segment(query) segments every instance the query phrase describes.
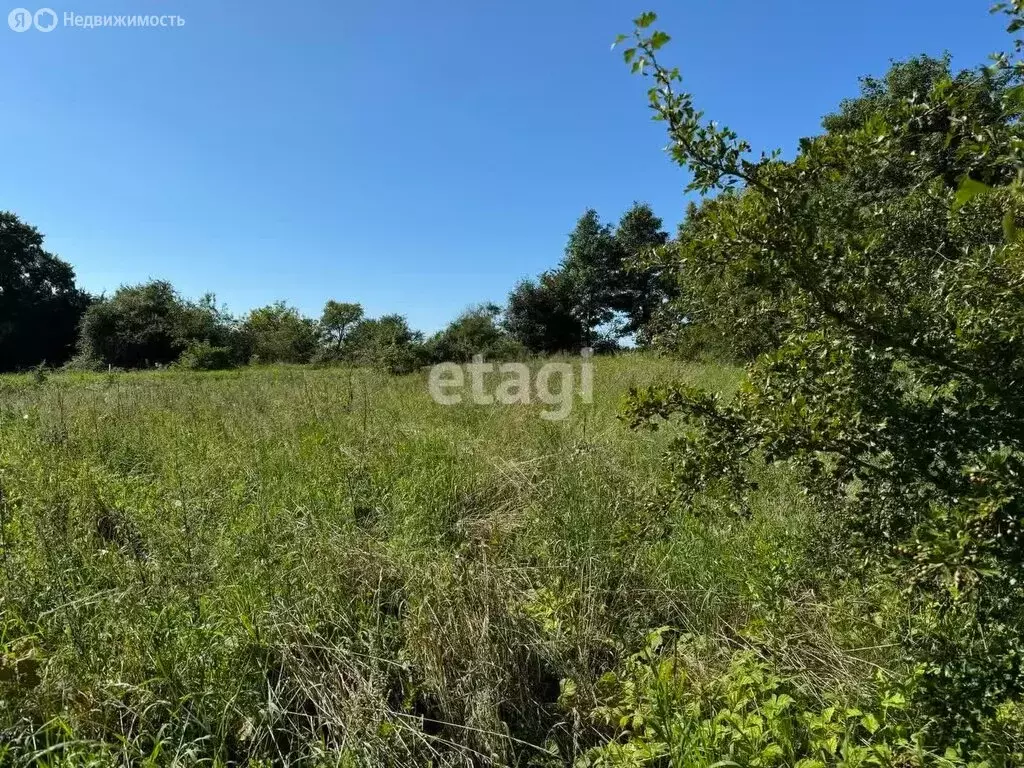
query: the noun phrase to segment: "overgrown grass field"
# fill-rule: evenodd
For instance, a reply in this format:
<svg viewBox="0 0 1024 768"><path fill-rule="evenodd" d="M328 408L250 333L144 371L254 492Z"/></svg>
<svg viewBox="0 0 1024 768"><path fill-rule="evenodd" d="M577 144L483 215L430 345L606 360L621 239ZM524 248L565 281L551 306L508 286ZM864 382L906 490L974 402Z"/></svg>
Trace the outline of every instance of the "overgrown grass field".
<svg viewBox="0 0 1024 768"><path fill-rule="evenodd" d="M622 685L663 641L677 644L692 683L720 679L742 648L799 678L812 702L848 695L885 664L885 645L861 604L862 591L833 588L827 602L802 575L814 527L783 475L766 472L750 518L674 508L663 454L672 431L633 432L619 418L619 401L630 386L679 378L728 394L741 380L741 370L630 354L596 361L594 404L577 403L566 421L543 421L536 406L440 406L430 399L425 373L393 378L358 369L279 367L206 374L168 372L7 376L0 379L0 721L0 764L289 765L558 764L608 761L608 748L646 705Z"/></svg>

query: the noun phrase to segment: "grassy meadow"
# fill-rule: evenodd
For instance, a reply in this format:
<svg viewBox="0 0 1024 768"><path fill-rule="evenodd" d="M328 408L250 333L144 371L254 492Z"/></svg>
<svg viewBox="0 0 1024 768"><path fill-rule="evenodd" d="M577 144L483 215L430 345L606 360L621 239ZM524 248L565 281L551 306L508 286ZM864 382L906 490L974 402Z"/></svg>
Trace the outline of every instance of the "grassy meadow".
<svg viewBox="0 0 1024 768"><path fill-rule="evenodd" d="M663 453L672 431L632 432L618 418L619 401L629 386L679 378L728 394L740 382L741 370L628 354L596 361L594 403L578 403L564 422L539 419L539 406L441 406L430 400L425 372L397 378L346 368L268 367L204 374L174 372L26 375L0 377L0 765L525 765L598 764L594 749L616 740L621 717L600 717L603 684L660 642L668 626L693 680L715 680L743 650L798 678L811 700L850 695L886 662L876 625L849 618L865 614L862 589L818 584L805 566L815 528L784 476L766 473L749 519L673 507Z"/></svg>

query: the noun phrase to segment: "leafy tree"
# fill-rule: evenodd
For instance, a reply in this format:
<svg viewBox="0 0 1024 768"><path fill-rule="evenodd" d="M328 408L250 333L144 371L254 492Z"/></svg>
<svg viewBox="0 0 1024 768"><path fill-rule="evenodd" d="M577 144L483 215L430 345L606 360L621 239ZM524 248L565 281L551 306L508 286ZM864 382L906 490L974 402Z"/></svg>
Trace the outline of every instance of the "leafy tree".
<svg viewBox="0 0 1024 768"><path fill-rule="evenodd" d="M443 330L427 341L428 357L435 362L468 362L478 353L487 359L502 360L514 360L523 356L525 351L521 344L515 341L498 322L501 308L493 304L470 307Z"/></svg>
<svg viewBox="0 0 1024 768"><path fill-rule="evenodd" d="M617 229L601 222L597 212L590 208L580 217L569 237L563 259L558 269L544 273L535 281L521 281L510 294L504 325L513 337L528 350L546 353L579 349L583 346L614 348L622 336L635 333L648 323L656 310L666 300L671 284L664 279L661 268L650 258L651 252L668 241L661 222L647 204L635 203L622 217Z"/></svg>
<svg viewBox="0 0 1024 768"><path fill-rule="evenodd" d="M362 318L364 313L362 306L357 303L337 302L329 299L324 308L320 322L320 327L324 349L324 355L326 359L338 360L342 358L345 341L349 333Z"/></svg>
<svg viewBox="0 0 1024 768"><path fill-rule="evenodd" d="M880 91L872 85L859 105L846 104L824 136L804 140L793 162L782 162L777 154L751 160L749 145L730 130L704 121L689 94L678 91L679 72L660 65L657 56L669 35L648 31L655 14L640 16L625 58L634 71L652 79L649 103L669 132L671 157L691 172L691 190L725 196L702 209L703 220L665 254L689 275L711 269L723 283L750 286L747 298L774 321L778 337L748 369L748 381L730 402L686 385L633 391L629 411L636 425L676 418L687 424L671 450L682 500L699 493L721 494L743 513L759 460L787 463L820 513L823 528L852 550L844 566L866 577L889 574L913 609L904 642L908 663L922 663L917 705L965 745L983 737L977 728L1001 704L1024 695L1024 539L1019 529L1024 510L1024 283L1024 240L1016 229L1024 208L1024 127L1021 123L1024 67L1004 54L993 68L949 78L922 61L898 72ZM1005 6L1015 30L1024 27L1024 1ZM929 85L925 90L902 93L904 77Z"/></svg>
<svg viewBox="0 0 1024 768"><path fill-rule="evenodd" d="M623 267L623 252L615 238L614 230L610 225L602 224L595 209L588 209L578 221L569 238L560 272L570 288L572 312L583 330L585 344L591 343L596 336L598 327L609 323L614 315L614 307Z"/></svg>
<svg viewBox="0 0 1024 768"><path fill-rule="evenodd" d="M510 293L503 323L510 336L530 352L553 353L577 350L584 346L585 330L578 316L574 311L575 289L569 278L561 271L544 272L537 280L522 280Z"/></svg>
<svg viewBox="0 0 1024 768"><path fill-rule="evenodd" d="M603 339L611 340L636 332L648 322L656 309L667 297L667 286L657 265L650 258L653 251L667 241L667 234L662 229L662 222L647 204L636 203L622 216L617 228L601 222L596 210L589 209L578 221L569 239L560 269L571 290L572 311L584 330L584 342L592 345Z"/></svg>
<svg viewBox="0 0 1024 768"><path fill-rule="evenodd" d="M397 375L412 372L424 362L423 337L422 333L412 330L403 315L391 314L374 319L362 319L353 327L346 340L346 357L358 364L376 367Z"/></svg>
<svg viewBox="0 0 1024 768"><path fill-rule="evenodd" d="M610 308L625 315L627 321L620 331L625 334L636 333L650 323L655 313L672 296L672 284L667 280L656 258L657 249L668 241L668 235L663 229L663 222L646 203L636 203L622 216L614 233L615 240L620 250L622 261L616 272L610 273L618 280L609 291L611 295Z"/></svg>
<svg viewBox="0 0 1024 768"><path fill-rule="evenodd" d="M44 363L62 365L73 353L78 325L90 301L89 296L75 286L73 270L68 264L43 249L43 237L36 228L24 223L14 213L0 212L0 370L16 370Z"/></svg>
<svg viewBox="0 0 1024 768"><path fill-rule="evenodd" d="M244 319L239 329L246 349L254 360L264 363L308 363L317 349L318 337L316 325L311 319L302 316L297 309L280 301L270 305L252 310Z"/></svg>
<svg viewBox="0 0 1024 768"><path fill-rule="evenodd" d="M650 315L640 334L641 342L687 357L709 356L742 361L750 360L780 344L782 317L778 311L773 290L765 281L764 273L752 270L726 269L718 258L718 251L727 246L716 244L715 237L726 221L746 221L752 200L745 192L728 189L717 197L689 207L687 216L672 247L658 251L655 260L664 289L662 302ZM714 254L706 249L709 243L715 245ZM695 254L693 258L680 258L681 254Z"/></svg>
<svg viewBox="0 0 1024 768"><path fill-rule="evenodd" d="M659 263L671 283L670 300L660 316L661 326L649 329L658 344L692 352L709 348L736 359L750 360L780 344L786 315L778 310L772 274L762 269L736 269L728 259L718 258L729 242L713 240L724 221L746 222L759 201L729 185L722 195L691 207L678 235L681 245L674 253L701 253L682 260L671 255ZM965 175L975 173L990 181L1007 181L1009 169L979 168L963 147L962 136L949 130L957 114L941 102L927 115L917 120L899 137L904 161L883 158L875 162L850 163L841 173L816 185L817 194L833 199L845 198L850 206L906 194L925 178L938 177L951 188ZM883 126L904 107L939 89L955 91L956 111L967 112L982 133L997 129L1004 119L1001 104L1006 88L1005 78L989 73L963 72L954 76L947 59L922 57L896 63L883 79L864 78L860 97L844 101L838 112L823 119L827 135L854 134L869 125ZM828 222L823 223L842 230L842 222ZM804 139L804 147L815 140ZM999 178L986 176L994 171Z"/></svg>
<svg viewBox="0 0 1024 768"><path fill-rule="evenodd" d="M225 309L217 307L215 296L208 294L195 303L182 298L169 282L157 280L133 286L122 286L110 298L101 298L89 307L82 320L79 342L80 365L110 365L126 368L135 368L173 363L188 348L209 349L204 365L195 367L213 367L214 361L223 361L225 368L248 359L235 322Z"/></svg>
<svg viewBox="0 0 1024 768"><path fill-rule="evenodd" d="M126 368L136 368L174 362L189 340L186 325L197 318L188 316L186 304L169 282L157 280L134 286L122 286L110 298L101 298L90 306L83 317L79 345L83 356L103 364Z"/></svg>

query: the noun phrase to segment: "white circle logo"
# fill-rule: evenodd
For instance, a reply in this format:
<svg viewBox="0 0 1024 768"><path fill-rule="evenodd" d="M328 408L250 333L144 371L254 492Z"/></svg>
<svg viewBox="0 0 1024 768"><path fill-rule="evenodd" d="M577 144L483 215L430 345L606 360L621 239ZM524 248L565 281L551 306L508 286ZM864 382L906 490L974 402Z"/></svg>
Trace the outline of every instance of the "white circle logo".
<svg viewBox="0 0 1024 768"><path fill-rule="evenodd" d="M49 8L42 8L35 12L33 19L35 27L42 32L48 32L53 30L57 25L57 16L54 10Z"/></svg>
<svg viewBox="0 0 1024 768"><path fill-rule="evenodd" d="M20 32L26 31L32 27L33 23L33 16L32 12L24 8L15 8L8 14L8 22L9 26L13 31Z"/></svg>

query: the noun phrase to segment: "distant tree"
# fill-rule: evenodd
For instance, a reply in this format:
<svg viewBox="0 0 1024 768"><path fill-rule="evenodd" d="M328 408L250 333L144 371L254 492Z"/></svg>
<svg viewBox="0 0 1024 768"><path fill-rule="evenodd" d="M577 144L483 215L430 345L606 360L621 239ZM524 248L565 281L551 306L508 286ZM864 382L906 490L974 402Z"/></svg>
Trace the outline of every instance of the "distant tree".
<svg viewBox="0 0 1024 768"><path fill-rule="evenodd" d="M345 348L345 356L357 364L370 366L382 369L394 374L410 373L425 361L422 333L411 329L403 315L391 314L374 319L363 319L356 323L346 337Z"/></svg>
<svg viewBox="0 0 1024 768"><path fill-rule="evenodd" d="M364 311L361 305L357 303L339 302L330 299L325 305L320 322L320 328L323 346L322 357L331 360L340 360L343 356L344 344L348 335L356 324L362 319Z"/></svg>
<svg viewBox="0 0 1024 768"><path fill-rule="evenodd" d="M525 349L498 322L502 309L493 303L469 308L443 330L427 341L428 357L433 361L469 362L477 353L488 359L503 360L513 360L523 356Z"/></svg>
<svg viewBox="0 0 1024 768"><path fill-rule="evenodd" d="M569 238L560 269L571 290L572 312L579 320L584 332L584 341L592 345L635 333L646 324L667 296L669 287L652 257L654 250L667 242L668 236L662 229L662 222L647 204L635 203L622 217L617 228L601 222L597 212L589 208L579 220Z"/></svg>
<svg viewBox="0 0 1024 768"><path fill-rule="evenodd" d="M305 363L310 361L317 348L318 338L316 324L310 319L302 316L297 309L280 300L274 304L252 310L241 323L240 330L244 343L252 358L260 362Z"/></svg>
<svg viewBox="0 0 1024 768"><path fill-rule="evenodd" d="M668 242L668 234L663 229L663 223L647 203L636 203L622 216L614 234L623 259L619 271L611 275L618 280L609 287L608 292L611 296L610 307L625 316L626 320L620 331L625 334L635 334L648 324L661 305L672 296L672 287L657 259L656 249Z"/></svg>
<svg viewBox="0 0 1024 768"><path fill-rule="evenodd" d="M229 313L226 307L217 305L216 296L208 292L196 302L184 302L181 326L179 336L187 341L198 340L207 341L213 346L232 350L233 354L237 354L241 344L238 320Z"/></svg>
<svg viewBox="0 0 1024 768"><path fill-rule="evenodd" d="M135 368L174 362L188 342L197 337L190 334L189 325L197 320L186 303L177 293L169 282L158 280L134 286L122 286L110 298L102 298L90 306L83 317L79 345L83 357L104 364L127 368Z"/></svg>
<svg viewBox="0 0 1024 768"><path fill-rule="evenodd" d="M178 333L184 347L178 362L183 367L198 370L213 370L230 368L246 363L251 355L251 350L238 322L225 307L217 305L215 294L208 293L195 303L186 302L183 307L181 327Z"/></svg>
<svg viewBox="0 0 1024 768"><path fill-rule="evenodd" d="M614 230L610 225L602 224L595 209L588 209L580 218L570 236L560 269L571 293L571 312L578 320L583 331L584 343L591 344L598 332L599 327L610 322L614 316L614 306L622 279L623 261L623 252L615 238Z"/></svg>
<svg viewBox="0 0 1024 768"><path fill-rule="evenodd" d="M73 354L78 325L90 301L89 296L76 287L72 268L66 263L43 249L43 237L36 228L24 223L14 213L0 212L0 370L15 370L44 363L61 365Z"/></svg>
<svg viewBox="0 0 1024 768"><path fill-rule="evenodd" d="M522 280L510 293L503 323L510 336L529 351L540 353L552 353L577 350L584 346L584 327L574 308L575 293L573 283L562 271L544 272L537 280Z"/></svg>

